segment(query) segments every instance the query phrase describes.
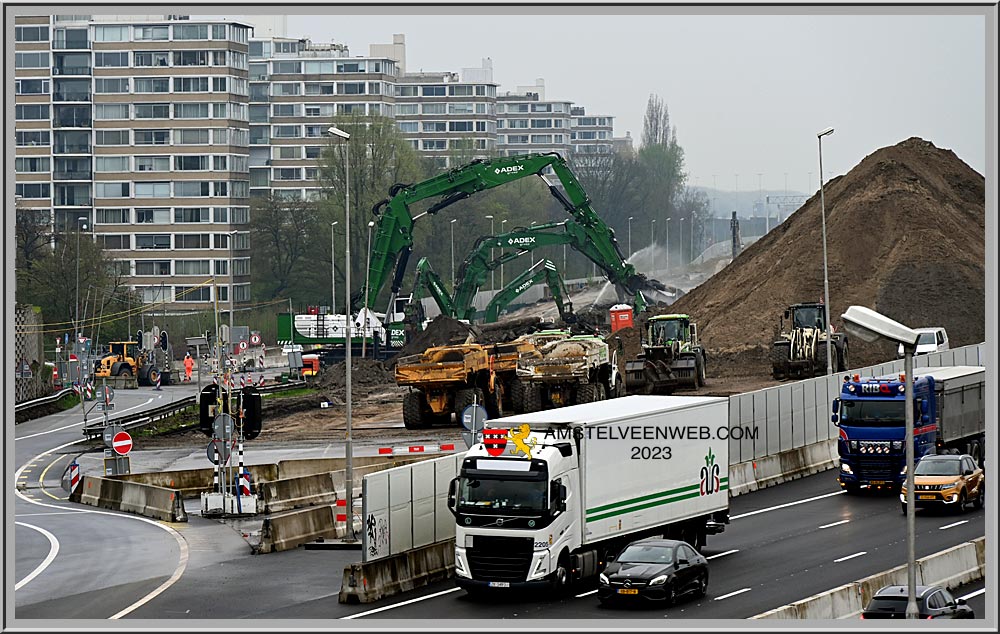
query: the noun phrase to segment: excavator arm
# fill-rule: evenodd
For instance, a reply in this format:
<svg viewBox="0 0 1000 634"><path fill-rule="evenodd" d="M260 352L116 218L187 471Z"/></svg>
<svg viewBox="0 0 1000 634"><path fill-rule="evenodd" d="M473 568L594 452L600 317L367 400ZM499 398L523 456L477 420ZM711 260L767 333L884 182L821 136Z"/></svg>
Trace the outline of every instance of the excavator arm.
<svg viewBox="0 0 1000 634"><path fill-rule="evenodd" d="M417 311L410 307L418 307L421 299L428 295L433 298L442 314L451 316L455 314L452 301L443 282L433 269L428 259L425 257L418 260L413 292L404 313L411 314ZM415 324L418 328L420 323Z"/></svg>
<svg viewBox="0 0 1000 634"><path fill-rule="evenodd" d="M497 321L500 311L533 285L544 281L548 286L558 309L561 318L568 324L576 320L572 312L572 305L567 299L568 295L561 276L553 263L548 258L540 261L519 275L494 296L486 308L484 323L493 323Z"/></svg>
<svg viewBox="0 0 1000 634"><path fill-rule="evenodd" d="M390 189L389 197L376 204L372 210L377 218L377 229L369 262L368 285L376 292L369 293L363 285L351 298L352 311L362 302L370 304L389 277L393 276L389 306L393 306L399 290L413 242L413 226L415 221L426 214L433 214L478 192L495 187L532 175L537 175L545 179L550 191L571 215L576 223L591 235L592 248L599 256L593 260L608 273L609 279L636 295L647 283L623 257L611 230L590 206L590 200L558 152L476 160L416 184L397 184ZM415 217L411 213L411 206L418 202L436 198L435 202ZM550 183L542 173L550 166L564 188L565 193Z"/></svg>

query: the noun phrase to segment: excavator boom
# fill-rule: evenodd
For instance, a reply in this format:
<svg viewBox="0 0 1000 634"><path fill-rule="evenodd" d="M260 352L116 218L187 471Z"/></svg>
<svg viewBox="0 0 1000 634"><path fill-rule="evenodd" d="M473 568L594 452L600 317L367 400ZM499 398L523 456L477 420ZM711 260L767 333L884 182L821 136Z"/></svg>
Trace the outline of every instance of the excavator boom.
<svg viewBox="0 0 1000 634"><path fill-rule="evenodd" d="M486 308L485 313L484 323L492 323L497 321L500 311L512 301L536 284L544 281L548 286L558 309L561 318L567 323L572 323L575 319L572 310L572 304L565 299L568 295L561 276L553 263L549 259L541 260L518 276L494 296Z"/></svg>

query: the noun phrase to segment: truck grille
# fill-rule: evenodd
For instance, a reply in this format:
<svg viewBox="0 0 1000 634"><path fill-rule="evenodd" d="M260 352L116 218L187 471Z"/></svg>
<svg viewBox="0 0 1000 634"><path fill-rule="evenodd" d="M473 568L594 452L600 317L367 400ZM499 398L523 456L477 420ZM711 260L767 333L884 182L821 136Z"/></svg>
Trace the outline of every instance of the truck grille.
<svg viewBox="0 0 1000 634"><path fill-rule="evenodd" d="M473 547L466 551L473 578L486 581L526 581L533 553L533 543L531 538L488 536L474 536Z"/></svg>
<svg viewBox="0 0 1000 634"><path fill-rule="evenodd" d="M894 480L899 473L901 468L898 458L882 456L868 456L860 455L855 458L856 463L860 470L858 475L870 480Z"/></svg>

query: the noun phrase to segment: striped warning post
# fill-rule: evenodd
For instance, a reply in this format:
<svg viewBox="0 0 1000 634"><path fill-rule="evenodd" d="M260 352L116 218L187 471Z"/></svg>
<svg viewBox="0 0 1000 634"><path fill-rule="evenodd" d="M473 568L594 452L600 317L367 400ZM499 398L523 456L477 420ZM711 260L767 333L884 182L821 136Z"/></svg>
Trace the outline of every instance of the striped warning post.
<svg viewBox="0 0 1000 634"><path fill-rule="evenodd" d="M380 447L377 451L380 456L410 455L424 453L446 453L455 451L455 444L443 444L441 445L420 445L397 447Z"/></svg>
<svg viewBox="0 0 1000 634"><path fill-rule="evenodd" d="M249 496L252 494L251 487L251 477L249 471L241 468L239 473L238 486L238 494L241 496Z"/></svg>
<svg viewBox="0 0 1000 634"><path fill-rule="evenodd" d="M346 503L346 499L338 499L335 504L336 508L336 512L335 521L339 523L346 523L347 519Z"/></svg>
<svg viewBox="0 0 1000 634"><path fill-rule="evenodd" d="M214 465L213 476L213 492L217 493L221 492L219 484L219 479L221 464L220 456L215 442L213 442Z"/></svg>
<svg viewBox="0 0 1000 634"><path fill-rule="evenodd" d="M70 492L74 491L78 485L80 481L80 468L78 463L74 460L69 466L70 476Z"/></svg>
<svg viewBox="0 0 1000 634"><path fill-rule="evenodd" d="M246 382L245 375L241 374L240 381L240 385L241 389L246 387Z"/></svg>
<svg viewBox="0 0 1000 634"><path fill-rule="evenodd" d="M160 373L157 373L156 378L155 386L155 390L161 390L161 377Z"/></svg>
<svg viewBox="0 0 1000 634"><path fill-rule="evenodd" d="M217 386L218 384L218 376L213 376L213 384Z"/></svg>
<svg viewBox="0 0 1000 634"><path fill-rule="evenodd" d="M259 378L258 385L259 386L263 386L265 382L265 378L263 374L261 374Z"/></svg>

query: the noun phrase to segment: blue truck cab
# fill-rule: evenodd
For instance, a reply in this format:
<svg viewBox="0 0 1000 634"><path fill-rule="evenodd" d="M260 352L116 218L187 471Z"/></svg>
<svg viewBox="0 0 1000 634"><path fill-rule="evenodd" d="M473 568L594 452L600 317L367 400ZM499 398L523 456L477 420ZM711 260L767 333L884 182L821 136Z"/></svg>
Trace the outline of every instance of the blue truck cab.
<svg viewBox="0 0 1000 634"><path fill-rule="evenodd" d="M859 375L844 378L839 399L834 399L832 422L839 428L838 451L840 461L839 484L851 494L862 488L896 490L905 480L906 447L905 378L903 374L862 379ZM982 455L984 427L984 409L983 392L984 370L981 366L921 368L922 375L913 377L914 463L925 455L937 453L975 453L978 457Z"/></svg>

